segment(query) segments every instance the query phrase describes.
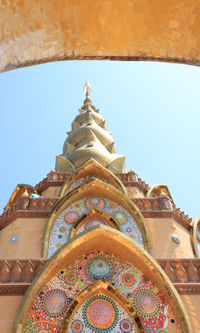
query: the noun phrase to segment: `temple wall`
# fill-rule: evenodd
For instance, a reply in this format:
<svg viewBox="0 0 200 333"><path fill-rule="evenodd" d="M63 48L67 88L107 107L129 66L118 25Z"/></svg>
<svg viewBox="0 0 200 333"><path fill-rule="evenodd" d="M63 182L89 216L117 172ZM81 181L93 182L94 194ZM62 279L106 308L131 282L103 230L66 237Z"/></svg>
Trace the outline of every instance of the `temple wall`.
<svg viewBox="0 0 200 333"><path fill-rule="evenodd" d="M10 224L0 232L0 258L4 259L13 258L11 259L20 258L41 258L41 252L43 232L46 221L46 218L19 218ZM18 241L15 243L10 243L11 237L16 235L19 237Z"/></svg>
<svg viewBox="0 0 200 333"><path fill-rule="evenodd" d="M199 333L200 331L200 315L199 317L200 309L200 295L198 294L194 295L180 295L182 300L184 304L188 315L190 319L193 330L193 333Z"/></svg>
<svg viewBox="0 0 200 333"><path fill-rule="evenodd" d="M154 258L166 258L170 259L181 258L194 258L194 254L191 242L190 237L189 231L187 230L177 222L170 218L144 218L148 226L150 233L152 248L152 253L151 253ZM172 233L178 236L180 240L180 244L176 244L172 239Z"/></svg>
<svg viewBox="0 0 200 333"><path fill-rule="evenodd" d="M1 311L0 328L0 332L3 333L12 333L13 331L13 326L16 316L19 306L24 296L22 295L8 295L4 296L0 296L0 307Z"/></svg>
<svg viewBox="0 0 200 333"><path fill-rule="evenodd" d="M137 187L132 186L128 186L127 188L126 186L127 194L130 198L143 198L145 197L143 191L141 190Z"/></svg>
<svg viewBox="0 0 200 333"><path fill-rule="evenodd" d="M51 186L49 187L40 194L44 197L50 198L48 197L59 197L59 193L60 193L61 186Z"/></svg>

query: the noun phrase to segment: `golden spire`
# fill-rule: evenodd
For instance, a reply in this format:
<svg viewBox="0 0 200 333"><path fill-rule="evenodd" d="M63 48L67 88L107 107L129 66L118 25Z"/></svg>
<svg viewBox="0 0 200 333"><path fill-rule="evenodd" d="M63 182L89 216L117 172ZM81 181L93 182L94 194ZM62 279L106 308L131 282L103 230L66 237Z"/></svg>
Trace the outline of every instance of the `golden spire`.
<svg viewBox="0 0 200 333"><path fill-rule="evenodd" d="M84 94L85 92L86 97L89 97L90 93L92 89L91 90L91 85L90 85L88 80L86 77L86 81L85 84L83 88Z"/></svg>
<svg viewBox="0 0 200 333"><path fill-rule="evenodd" d="M79 110L79 114L77 115L72 123L72 131L67 132L68 136L63 147L63 154L56 157L56 171L73 173L78 168L82 166L86 162L92 158L115 173L120 173L124 171L124 163L125 157L116 154L115 142L111 135L111 133L107 131L105 121L99 113L99 111L93 104L89 97L91 91L91 87L87 79L84 86L84 91L86 98L84 101L84 105Z"/></svg>

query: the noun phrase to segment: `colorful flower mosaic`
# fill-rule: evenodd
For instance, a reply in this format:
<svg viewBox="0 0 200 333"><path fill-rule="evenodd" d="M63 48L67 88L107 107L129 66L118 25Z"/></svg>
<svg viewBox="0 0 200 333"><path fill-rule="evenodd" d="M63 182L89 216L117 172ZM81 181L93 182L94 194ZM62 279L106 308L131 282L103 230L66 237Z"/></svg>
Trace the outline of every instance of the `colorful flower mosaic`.
<svg viewBox="0 0 200 333"><path fill-rule="evenodd" d="M80 308L75 314L72 319L71 328L68 332L75 333L78 331L73 329L73 325L79 320L81 322L84 332L91 333L101 333L114 332L112 333L119 332L136 332L133 322L130 317L122 308L118 303L111 298L103 294L97 294L97 295L90 297ZM126 327L126 331L122 329Z"/></svg>
<svg viewBox="0 0 200 333"><path fill-rule="evenodd" d="M42 297L43 305L43 310L46 314L56 318L57 317L61 316L65 311L67 307L68 303L68 300L66 295L65 292L58 289L54 289L49 292Z"/></svg>
<svg viewBox="0 0 200 333"><path fill-rule="evenodd" d="M35 332L46 333L51 333L60 332L67 311L72 301L83 291L89 286L99 279L103 279L109 282L123 296L125 300L131 304L137 313L144 327L146 333L181 333L181 330L172 310L165 300L156 286L150 281L145 279L143 273L131 264L112 255L101 251L96 251L78 258L71 264L59 270L40 293L29 313L24 333L31 333ZM103 333L107 332L120 333L136 332L133 319L116 301L116 296L113 298L102 293L94 294L91 297L88 292L88 297L69 318L69 325L68 332L73 333L87 332L90 333Z"/></svg>
<svg viewBox="0 0 200 333"><path fill-rule="evenodd" d="M94 257L89 260L84 267L85 273L88 278L93 281L103 279L108 280L106 279L110 278L114 271L114 267L111 261L106 258L97 256L98 257Z"/></svg>
<svg viewBox="0 0 200 333"><path fill-rule="evenodd" d="M77 212L73 211L70 211L66 213L64 217L65 221L70 224L76 221L79 216Z"/></svg>
<svg viewBox="0 0 200 333"><path fill-rule="evenodd" d="M129 212L122 207L116 203L108 199L98 196L93 195L81 200L75 202L64 210L58 217L55 222L52 228L50 236L49 245L49 257L54 254L56 250L64 244L69 239L71 231L73 225L78 219L82 215L93 209L101 210L109 214L119 225L122 233L123 233L134 239L134 240L142 246L144 246L143 241L142 235L139 227ZM76 233L78 234L89 229L90 228L95 225L102 224L106 224L103 220L99 220L91 219L89 222L88 219L85 223L81 224L80 228L78 228Z"/></svg>

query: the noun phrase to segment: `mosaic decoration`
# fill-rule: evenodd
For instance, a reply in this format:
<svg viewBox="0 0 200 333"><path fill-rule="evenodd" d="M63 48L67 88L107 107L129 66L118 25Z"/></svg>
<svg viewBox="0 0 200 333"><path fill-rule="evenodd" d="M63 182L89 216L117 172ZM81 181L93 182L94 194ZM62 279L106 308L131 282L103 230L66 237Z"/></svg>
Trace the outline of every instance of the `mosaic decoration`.
<svg viewBox="0 0 200 333"><path fill-rule="evenodd" d="M84 329L84 332L90 333L125 332L136 332L133 322L129 316L122 308L122 307L111 298L103 294L97 294L97 295L90 297L80 308L75 314L72 319L71 329L68 331L72 333L80 332L73 329L73 325L79 320L82 325L82 329Z"/></svg>
<svg viewBox="0 0 200 333"><path fill-rule="evenodd" d="M78 231L77 229L76 234L78 234L87 230L94 226L99 225L106 225L106 223L102 220L93 218L89 220L84 224L80 226L82 227L78 228Z"/></svg>
<svg viewBox="0 0 200 333"><path fill-rule="evenodd" d="M176 234L172 234L172 238L173 242L177 243L175 244L180 244L180 239Z"/></svg>
<svg viewBox="0 0 200 333"><path fill-rule="evenodd" d="M19 241L19 236L17 235L15 235L10 238L10 243L13 244L17 243L18 239Z"/></svg>
<svg viewBox="0 0 200 333"><path fill-rule="evenodd" d="M144 289L140 290L137 290L136 294L135 292L133 303L137 312L141 315L147 317L153 317L157 315L159 315L160 309L160 300L156 294L150 290L148 289Z"/></svg>
<svg viewBox="0 0 200 333"><path fill-rule="evenodd" d="M62 291L58 289L59 290L53 289L55 290L52 290L48 293L42 297L43 303L43 310L46 314L56 318L57 317L58 317L64 313L67 307L68 301L65 292Z"/></svg>
<svg viewBox="0 0 200 333"><path fill-rule="evenodd" d="M73 211L70 211L66 213L64 217L64 220L68 223L70 224L76 221L79 216L77 212Z"/></svg>
<svg viewBox="0 0 200 333"><path fill-rule="evenodd" d="M130 214L122 207L118 204L108 199L98 196L89 196L84 199L75 202L68 207L59 215L54 224L51 231L49 243L49 250L48 257L52 256L58 248L60 248L68 240L73 225L81 215L86 213L90 210L95 209L101 210L107 213L111 216L117 221L120 226L121 232L127 235L132 238L140 245L144 247L142 235L138 225ZM96 220L92 219L79 227L76 234L87 230L93 226L99 224L107 224L102 220Z"/></svg>
<svg viewBox="0 0 200 333"><path fill-rule="evenodd" d="M102 279L106 279L110 278L114 271L114 268L112 262L106 258L97 256L93 258L88 261L84 268L86 276L91 280L93 281Z"/></svg>
<svg viewBox="0 0 200 333"><path fill-rule="evenodd" d="M37 332L48 333L60 332L61 327L66 315L67 310L74 299L86 288L99 279L103 279L109 282L133 307L136 311L144 327L146 333L181 333L181 330L172 310L156 286L150 281L145 279L143 273L131 264L103 251L96 251L79 257L71 264L59 270L43 289L38 296L29 312L24 332L29 333ZM83 332L94 333L103 333L107 332L120 333L136 332L133 321L129 314L117 303L116 299L102 293L89 295L76 311L76 308L70 318L68 332L73 333Z"/></svg>

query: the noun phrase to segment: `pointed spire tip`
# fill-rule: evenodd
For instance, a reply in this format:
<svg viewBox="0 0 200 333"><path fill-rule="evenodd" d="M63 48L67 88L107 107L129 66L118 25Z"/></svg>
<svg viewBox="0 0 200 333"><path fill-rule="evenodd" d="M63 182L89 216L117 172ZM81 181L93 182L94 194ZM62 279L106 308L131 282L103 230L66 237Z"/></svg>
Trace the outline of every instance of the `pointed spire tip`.
<svg viewBox="0 0 200 333"><path fill-rule="evenodd" d="M86 97L89 97L90 93L92 89L91 90L91 85L90 85L88 80L86 77L86 81L85 84L83 88L84 94L85 92Z"/></svg>

